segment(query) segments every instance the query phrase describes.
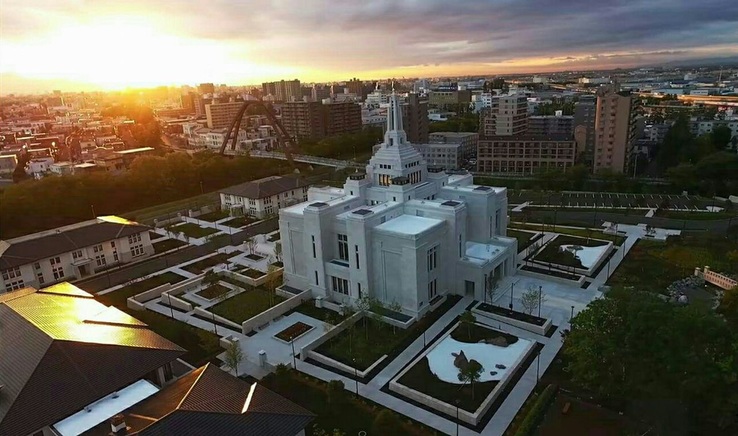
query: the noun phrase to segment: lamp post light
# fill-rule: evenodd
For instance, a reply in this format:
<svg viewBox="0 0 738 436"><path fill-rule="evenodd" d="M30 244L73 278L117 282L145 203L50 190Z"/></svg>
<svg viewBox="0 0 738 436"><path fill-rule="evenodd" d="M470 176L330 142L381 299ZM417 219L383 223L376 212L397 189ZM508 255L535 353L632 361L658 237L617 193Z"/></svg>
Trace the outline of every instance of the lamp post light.
<svg viewBox="0 0 738 436"><path fill-rule="evenodd" d="M515 285L514 281L511 285L511 291L509 307L510 310L513 311L513 303L514 287L514 283Z"/></svg>
<svg viewBox="0 0 738 436"><path fill-rule="evenodd" d="M352 357L352 361L354 370L355 379L354 377L355 383L355 392L357 397L359 396L358 385L358 378L356 364L356 359Z"/></svg>
<svg viewBox="0 0 738 436"><path fill-rule="evenodd" d="M294 369L296 369L296 359L294 345L294 336L293 334L290 338L290 341L292 350L293 368Z"/></svg>
<svg viewBox="0 0 738 436"><path fill-rule="evenodd" d="M167 293L167 298L168 296L170 310L171 316L174 320L175 318L173 310L173 307L171 301L171 294L169 293Z"/></svg>
<svg viewBox="0 0 738 436"><path fill-rule="evenodd" d="M541 314L542 296L542 286L539 285L539 290L538 309L538 316L540 319Z"/></svg>
<svg viewBox="0 0 738 436"><path fill-rule="evenodd" d="M570 324L573 318L574 312L574 305L571 306L570 322Z"/></svg>

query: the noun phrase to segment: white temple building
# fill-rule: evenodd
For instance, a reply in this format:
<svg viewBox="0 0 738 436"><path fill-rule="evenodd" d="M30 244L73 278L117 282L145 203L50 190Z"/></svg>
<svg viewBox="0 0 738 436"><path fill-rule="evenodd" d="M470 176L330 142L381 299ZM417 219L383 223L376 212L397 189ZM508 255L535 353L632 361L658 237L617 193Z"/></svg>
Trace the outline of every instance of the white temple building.
<svg viewBox="0 0 738 436"><path fill-rule="evenodd" d="M366 294L386 304L400 303L406 316L420 317L445 294L473 294L476 300L484 300L485 277L493 274L499 278L514 274L516 268L517 240L507 237L507 188L474 185L472 176L466 172L449 174L441 168L429 167L407 138L402 126L402 115L397 96L391 95L384 142L371 159L364 172L349 176L342 189L330 187L311 187L308 192L308 201L279 210L279 222L283 253L285 286L312 291L313 296L351 305Z"/></svg>

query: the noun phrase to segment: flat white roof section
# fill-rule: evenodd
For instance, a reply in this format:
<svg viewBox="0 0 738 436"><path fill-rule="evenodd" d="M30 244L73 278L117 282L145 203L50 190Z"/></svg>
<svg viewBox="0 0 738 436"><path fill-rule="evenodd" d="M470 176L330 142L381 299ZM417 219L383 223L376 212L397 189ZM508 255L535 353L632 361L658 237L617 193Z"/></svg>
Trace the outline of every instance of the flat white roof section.
<svg viewBox="0 0 738 436"><path fill-rule="evenodd" d="M438 225L442 224L443 220L407 215L401 215L397 217L377 226L376 229L382 231L405 235L417 235L429 230Z"/></svg>
<svg viewBox="0 0 738 436"><path fill-rule="evenodd" d="M496 258L503 255L506 251L504 246L493 245L467 241L465 254L468 261L476 264L481 265L489 261L493 261Z"/></svg>
<svg viewBox="0 0 738 436"><path fill-rule="evenodd" d="M132 384L91 404L86 408L72 415L57 423L52 427L62 436L76 436L94 427L104 421L110 418L147 398L159 391L159 388L147 380L140 380Z"/></svg>

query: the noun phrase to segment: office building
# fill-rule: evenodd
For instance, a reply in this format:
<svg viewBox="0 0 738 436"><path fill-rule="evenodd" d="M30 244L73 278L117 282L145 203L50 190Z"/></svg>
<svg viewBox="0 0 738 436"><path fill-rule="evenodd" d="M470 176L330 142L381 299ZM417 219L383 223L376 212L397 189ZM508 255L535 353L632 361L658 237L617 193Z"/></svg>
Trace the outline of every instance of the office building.
<svg viewBox="0 0 738 436"><path fill-rule="evenodd" d="M522 135L527 132L528 115L527 110L528 103L524 94L507 94L509 95L492 96L489 102L490 106L482 110L480 118L480 136L485 137Z"/></svg>
<svg viewBox="0 0 738 436"><path fill-rule="evenodd" d="M551 170L563 170L574 165L576 161L576 143L570 137L548 138L520 135L516 136L489 137L480 139L477 154L477 171L481 172L502 173L531 174L542 171Z"/></svg>
<svg viewBox="0 0 738 436"><path fill-rule="evenodd" d="M425 143L429 141L429 127L430 121L428 117L428 102L425 100L421 100L419 94L415 93L409 93L401 107L402 109L403 124L408 140L412 143Z"/></svg>
<svg viewBox="0 0 738 436"><path fill-rule="evenodd" d="M629 92L615 92L610 86L598 89L595 128L595 143L593 165L593 169L595 173L606 168L617 173L622 173L628 171L631 149L637 136L637 114L634 110L638 100L632 97Z"/></svg>
<svg viewBox="0 0 738 436"><path fill-rule="evenodd" d="M459 144L462 159L469 159L475 157L479 139L478 133L468 132L435 132L429 135L429 142L436 144Z"/></svg>
<svg viewBox="0 0 738 436"><path fill-rule="evenodd" d="M345 83L349 94L354 94L362 100L366 97L366 94L364 84L362 81L356 78L354 78Z"/></svg>
<svg viewBox="0 0 738 436"><path fill-rule="evenodd" d="M595 129L597 98L593 95L582 95L575 104L573 126L573 132L581 162L589 168L593 168L595 137Z"/></svg>
<svg viewBox="0 0 738 436"><path fill-rule="evenodd" d="M503 188L474 185L469 173L448 174L440 168L430 167L408 141L402 125L400 102L396 95L391 95L384 141L366 167L366 173L351 174L342 188L322 187L308 189L308 201L281 209L279 223L283 252L285 285L311 292L313 297L353 306L364 296L375 298L384 304L398 303L403 313L416 319L438 305L445 294L469 295L478 300L484 300L485 279L490 276L501 278L514 274L517 262L517 241L507 237L507 190Z"/></svg>

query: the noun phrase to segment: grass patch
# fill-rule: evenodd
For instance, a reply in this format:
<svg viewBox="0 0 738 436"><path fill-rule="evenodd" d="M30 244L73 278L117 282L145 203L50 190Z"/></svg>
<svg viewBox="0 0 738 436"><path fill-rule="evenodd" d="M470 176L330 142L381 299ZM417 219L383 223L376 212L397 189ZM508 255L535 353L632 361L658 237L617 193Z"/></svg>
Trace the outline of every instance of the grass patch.
<svg viewBox="0 0 738 436"><path fill-rule="evenodd" d="M231 256L230 254L218 253L218 254L205 258L191 264L182 267L183 270L190 272L194 274L201 274L206 269L212 267L221 263L225 263Z"/></svg>
<svg viewBox="0 0 738 436"><path fill-rule="evenodd" d="M246 289L250 289L251 287L250 285L244 282L226 275L225 274L221 274L220 276L219 274L219 280L223 281L230 284L240 288Z"/></svg>
<svg viewBox="0 0 738 436"><path fill-rule="evenodd" d="M536 238L537 234L524 231L517 230L511 229L507 229L507 236L510 237L516 238L518 242L518 253L524 250L532 244Z"/></svg>
<svg viewBox="0 0 738 436"><path fill-rule="evenodd" d="M259 261L265 258L263 256L252 253L249 254L245 256L245 257L253 261Z"/></svg>
<svg viewBox="0 0 738 436"><path fill-rule="evenodd" d="M151 242L152 241L158 239L163 238L164 236L158 233L151 231L149 233Z"/></svg>
<svg viewBox="0 0 738 436"><path fill-rule="evenodd" d="M298 312L315 319L335 325L343 321L347 317L329 309L315 307L315 300L311 299L306 301L290 312Z"/></svg>
<svg viewBox="0 0 738 436"><path fill-rule="evenodd" d="M618 235L605 234L598 229L584 228L580 229L572 228L565 228L557 226L554 232L572 236L577 236L585 238L592 238L610 241L619 246L620 245L625 242L626 238L622 236ZM530 224L514 223L512 225L514 229L519 229L537 231L544 231L553 232L553 226L549 225L540 225ZM510 229L508 229L509 234Z"/></svg>
<svg viewBox="0 0 738 436"><path fill-rule="evenodd" d="M329 401L327 383L305 375L293 370L290 370L283 374L277 375L273 373L260 380L264 386L280 394L316 414L316 418L306 429L306 434L314 434L315 429L338 429L348 435L355 435L362 431L370 431L376 416L385 408L362 398L357 398L344 391L344 395L337 401ZM419 436L438 434L422 424L410 420L406 416L397 415L402 427L396 429L396 435Z"/></svg>
<svg viewBox="0 0 738 436"><path fill-rule="evenodd" d="M209 310L216 314L239 324L261 313L286 299L273 293L260 288L253 288L232 297L211 307Z"/></svg>
<svg viewBox="0 0 738 436"><path fill-rule="evenodd" d="M156 254L161 253L177 248L187 245L185 242L175 239L165 239L152 244Z"/></svg>
<svg viewBox="0 0 738 436"><path fill-rule="evenodd" d="M183 233L187 236L191 238L201 238L218 232L219 230L212 228L205 228L193 223L185 223L170 228L170 230L179 233Z"/></svg>
<svg viewBox="0 0 738 436"><path fill-rule="evenodd" d="M209 300L216 299L225 295L229 292L231 292L231 289L220 284L215 284L210 286L198 292L197 291L197 295L201 297Z"/></svg>
<svg viewBox="0 0 738 436"><path fill-rule="evenodd" d="M125 218L135 220L139 222L143 222L150 221L156 218L172 215L172 218L176 213L191 209L196 209L202 205L219 203L219 192L212 192L204 194L149 207L124 213L121 216Z"/></svg>
<svg viewBox="0 0 738 436"><path fill-rule="evenodd" d="M253 279L257 279L263 277L266 273L253 269L249 268L245 268L238 271L241 274Z"/></svg>
<svg viewBox="0 0 738 436"><path fill-rule="evenodd" d="M430 370L428 358L424 357L397 381L410 388L429 395L441 401L453 405L459 399L459 407L470 412L474 412L494 389L500 381L475 382L473 387L469 384L464 385L445 382L436 377ZM498 338L502 337L510 344L517 342L518 338L512 335L486 328L476 324L465 325L461 324L450 333L452 338L461 342L476 343L482 341L492 341ZM491 371L495 368L484 368L484 371ZM515 369L510 367L510 377Z"/></svg>
<svg viewBox="0 0 738 436"><path fill-rule="evenodd" d="M543 249L533 256L533 260L578 268L582 268L587 269L582 264L580 260L574 253L567 250L560 250L560 245L578 245L584 247L597 247L605 245L605 242L598 240L581 238L567 235L560 235L545 245Z"/></svg>
<svg viewBox="0 0 738 436"><path fill-rule="evenodd" d="M231 216L227 211L220 210L216 210L196 217L198 219L207 221L211 222L215 222L219 220Z"/></svg>
<svg viewBox="0 0 738 436"><path fill-rule="evenodd" d="M256 221L256 220L250 217L246 216L239 216L221 223L223 225L231 227L238 228L248 225Z"/></svg>
<svg viewBox="0 0 738 436"><path fill-rule="evenodd" d="M175 284L186 279L184 276L171 272L167 272L162 274L151 277L142 281L136 282L123 287L117 290L98 296L97 299L107 305L113 305L119 308L126 308L126 302L127 298L167 283Z"/></svg>
<svg viewBox="0 0 738 436"><path fill-rule="evenodd" d="M292 338L296 338L309 331L313 329L313 327L309 325L302 322L297 322L295 323L276 334L275 337L286 342L291 342Z"/></svg>
<svg viewBox="0 0 738 436"><path fill-rule="evenodd" d="M631 249L624 260L606 283L611 286L632 287L637 290L654 292L664 294L668 285L675 281L692 275L695 267L701 267L708 265L715 271L730 273L738 273L738 265L727 259L725 253L736 249L735 243L725 238L712 238L705 235L693 236L669 237L665 242L646 240L639 240Z"/></svg>

